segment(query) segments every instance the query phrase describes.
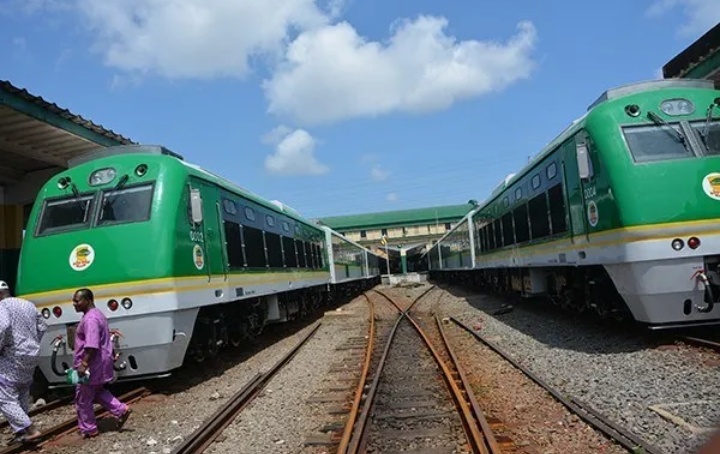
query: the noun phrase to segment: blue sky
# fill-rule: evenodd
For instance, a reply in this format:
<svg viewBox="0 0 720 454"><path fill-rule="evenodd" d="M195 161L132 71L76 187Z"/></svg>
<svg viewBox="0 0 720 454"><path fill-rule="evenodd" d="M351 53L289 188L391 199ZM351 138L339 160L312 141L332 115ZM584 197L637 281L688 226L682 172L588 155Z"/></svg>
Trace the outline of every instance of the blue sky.
<svg viewBox="0 0 720 454"><path fill-rule="evenodd" d="M609 0L598 2L516 0L512 2L467 1L293 0L1 0L0 15L1 78L141 143L158 143L268 199L279 199L309 217L315 217L463 203L472 198L482 201L507 174L516 171L609 87L659 77L663 65L720 20L720 0Z"/></svg>

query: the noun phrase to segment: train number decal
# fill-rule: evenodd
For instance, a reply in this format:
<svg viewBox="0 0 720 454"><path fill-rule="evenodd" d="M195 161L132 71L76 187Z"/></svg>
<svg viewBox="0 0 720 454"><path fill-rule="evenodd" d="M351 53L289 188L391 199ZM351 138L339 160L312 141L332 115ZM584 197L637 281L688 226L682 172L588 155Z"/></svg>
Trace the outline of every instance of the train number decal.
<svg viewBox="0 0 720 454"><path fill-rule="evenodd" d="M584 188L583 192L585 201L586 200L591 199L595 197L597 194L595 185L590 187Z"/></svg>
<svg viewBox="0 0 720 454"><path fill-rule="evenodd" d="M204 242L204 235L202 231L194 230L190 230L190 240L193 242L200 242L200 243Z"/></svg>

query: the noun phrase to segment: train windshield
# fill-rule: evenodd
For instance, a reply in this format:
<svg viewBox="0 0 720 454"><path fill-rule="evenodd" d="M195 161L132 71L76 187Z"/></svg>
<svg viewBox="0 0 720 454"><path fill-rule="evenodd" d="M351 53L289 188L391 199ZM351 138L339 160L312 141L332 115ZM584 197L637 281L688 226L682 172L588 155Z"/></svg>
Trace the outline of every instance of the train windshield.
<svg viewBox="0 0 720 454"><path fill-rule="evenodd" d="M37 235L53 233L87 227L92 209L93 195L87 195L85 196L73 196L52 200L47 200L43 208L38 230Z"/></svg>
<svg viewBox="0 0 720 454"><path fill-rule="evenodd" d="M683 138L679 125L675 124L673 125L651 125L627 127L623 128L625 137L633 157L636 162L645 162L695 157L689 145Z"/></svg>
<svg viewBox="0 0 720 454"><path fill-rule="evenodd" d="M701 148L704 155L715 156L720 154L720 121L711 122L709 124L704 121L698 122L691 123L692 128L697 134L702 145Z"/></svg>
<svg viewBox="0 0 720 454"><path fill-rule="evenodd" d="M103 225L146 221L150 219L150 214L153 191L153 185L142 185L104 192L102 196L101 207L99 211L97 225Z"/></svg>

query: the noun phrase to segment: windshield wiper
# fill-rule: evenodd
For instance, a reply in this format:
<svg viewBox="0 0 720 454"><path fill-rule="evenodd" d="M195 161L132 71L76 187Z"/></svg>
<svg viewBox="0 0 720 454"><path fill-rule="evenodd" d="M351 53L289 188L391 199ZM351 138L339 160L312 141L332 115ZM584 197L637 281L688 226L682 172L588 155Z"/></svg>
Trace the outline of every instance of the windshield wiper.
<svg viewBox="0 0 720 454"><path fill-rule="evenodd" d="M112 208L113 204L117 199L118 194L117 191L121 189L125 185L129 179L129 175L125 174L120 179L113 189L110 191L114 193L110 195L113 196L112 201L110 201L110 196L106 197L103 202L101 207L100 214L100 221L104 218L105 206L109 204L110 208Z"/></svg>
<svg viewBox="0 0 720 454"><path fill-rule="evenodd" d="M86 204L84 204L82 200L76 185L71 181L70 183L71 189L75 198L74 199L76 205L79 209L83 210L83 223L87 222L87 218L89 211Z"/></svg>
<svg viewBox="0 0 720 454"><path fill-rule="evenodd" d="M713 118L712 116L713 110L716 105L717 105L717 99L713 103L708 106L706 117L706 121L703 128L699 133L703 143L707 151L711 151L707 142L708 138L710 124Z"/></svg>
<svg viewBox="0 0 720 454"><path fill-rule="evenodd" d="M676 129L671 125L659 116L650 110L647 115L656 125L661 126L666 126L670 128L674 133L674 135L678 141L684 146L688 151L687 140L684 134Z"/></svg>

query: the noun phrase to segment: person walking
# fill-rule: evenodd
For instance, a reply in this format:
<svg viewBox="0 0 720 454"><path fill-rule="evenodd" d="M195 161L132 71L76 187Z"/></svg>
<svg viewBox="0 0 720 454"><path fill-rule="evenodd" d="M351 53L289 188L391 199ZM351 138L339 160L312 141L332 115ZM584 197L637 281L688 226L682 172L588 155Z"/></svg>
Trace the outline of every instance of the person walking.
<svg viewBox="0 0 720 454"><path fill-rule="evenodd" d="M28 415L30 404L30 392L34 371L37 365L41 339L47 327L43 319L33 303L21 298L12 297L7 283L0 280L0 411L8 421L14 433L11 443L24 442L33 442L41 437L41 433L35 426Z"/></svg>
<svg viewBox="0 0 720 454"><path fill-rule="evenodd" d="M94 294L90 289L84 288L76 291L72 299L75 310L84 313L76 331L73 368L82 376L89 371L89 380L85 383L78 383L76 389L76 397L75 402L78 419L79 430L84 438L91 438L99 435L92 403L97 402L118 419L118 428L124 425L131 412L129 406L121 402L106 389L105 385L113 379L113 349L108 322L103 313L94 306Z"/></svg>

